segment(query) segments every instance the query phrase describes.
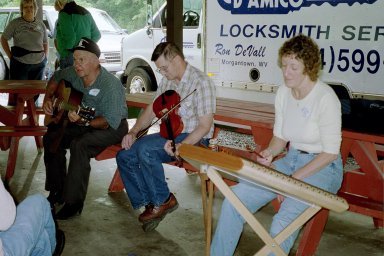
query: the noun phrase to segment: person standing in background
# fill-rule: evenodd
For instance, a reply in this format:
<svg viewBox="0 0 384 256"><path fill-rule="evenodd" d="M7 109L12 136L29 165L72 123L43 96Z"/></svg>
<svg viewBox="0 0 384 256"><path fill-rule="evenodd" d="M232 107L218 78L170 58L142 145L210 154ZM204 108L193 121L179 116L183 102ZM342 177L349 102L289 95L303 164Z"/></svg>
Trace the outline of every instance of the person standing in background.
<svg viewBox="0 0 384 256"><path fill-rule="evenodd" d="M48 47L48 39L45 25L42 20L36 18L38 8L35 0L21 0L20 5L20 10L21 16L9 22L1 37L1 43L4 51L10 60L10 80L39 80L43 79L44 72L47 61ZM16 105L16 95L10 95L8 105ZM13 39L13 45L11 48L8 41ZM35 99L36 102L38 96Z"/></svg>
<svg viewBox="0 0 384 256"><path fill-rule="evenodd" d="M54 67L56 71L59 67L59 63L60 57L58 50L57 43L57 24L58 20L56 20L54 27L54 28L52 36L54 40L54 45L56 50L56 54L55 67ZM54 7L57 12L60 12L63 8L64 7L61 2L60 0L56 0L54 4Z"/></svg>
<svg viewBox="0 0 384 256"><path fill-rule="evenodd" d="M60 57L59 64L60 70L73 65L73 53L69 50L75 47L82 37L86 37L97 43L101 36L100 32L97 26L90 13L83 7L78 5L72 0L56 0L58 5L63 7L62 8L58 16L56 32L57 50Z"/></svg>

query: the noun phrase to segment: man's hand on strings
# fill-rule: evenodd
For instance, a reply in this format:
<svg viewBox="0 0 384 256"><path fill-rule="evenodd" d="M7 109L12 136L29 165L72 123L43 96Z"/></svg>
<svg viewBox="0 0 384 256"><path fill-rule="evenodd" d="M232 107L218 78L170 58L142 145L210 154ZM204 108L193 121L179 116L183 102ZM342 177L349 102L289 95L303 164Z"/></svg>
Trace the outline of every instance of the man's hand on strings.
<svg viewBox="0 0 384 256"><path fill-rule="evenodd" d="M46 99L43 103L43 110L46 115L53 115L53 104L51 99Z"/></svg>
<svg viewBox="0 0 384 256"><path fill-rule="evenodd" d="M74 111L69 111L68 113L68 117L71 123L72 122L76 122L80 121L81 117Z"/></svg>

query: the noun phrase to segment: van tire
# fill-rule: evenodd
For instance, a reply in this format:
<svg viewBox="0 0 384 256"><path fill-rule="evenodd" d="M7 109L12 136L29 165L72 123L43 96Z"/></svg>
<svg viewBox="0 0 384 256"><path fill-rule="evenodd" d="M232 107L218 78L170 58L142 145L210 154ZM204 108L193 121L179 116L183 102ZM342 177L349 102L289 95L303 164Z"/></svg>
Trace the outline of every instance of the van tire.
<svg viewBox="0 0 384 256"><path fill-rule="evenodd" d="M142 93L156 90L156 85L151 78L150 74L149 73L145 68L141 67L135 67L129 74L127 78L126 84L126 88L129 94L130 93Z"/></svg>

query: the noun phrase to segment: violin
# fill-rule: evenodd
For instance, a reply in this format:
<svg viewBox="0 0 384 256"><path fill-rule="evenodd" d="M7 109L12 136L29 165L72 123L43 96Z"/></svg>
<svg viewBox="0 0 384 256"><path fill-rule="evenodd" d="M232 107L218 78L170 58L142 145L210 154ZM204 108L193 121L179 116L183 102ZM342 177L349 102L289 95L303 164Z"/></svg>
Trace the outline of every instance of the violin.
<svg viewBox="0 0 384 256"><path fill-rule="evenodd" d="M176 91L172 90L167 90L155 99L153 103L153 110L157 118L163 119L160 125L160 135L164 138L172 140L174 144L174 138L178 136L183 130L184 126L181 118L178 114L178 110L180 106L180 100L181 100L180 96Z"/></svg>
<svg viewBox="0 0 384 256"><path fill-rule="evenodd" d="M184 127L181 117L178 115L178 111L180 104L180 95L176 91L172 90L167 90L155 99L153 103L153 110L157 118L163 120L160 124L160 134L162 137L172 141L172 152L173 152L177 162L177 164L180 168L182 166L182 162L180 158L176 154L175 139L182 131Z"/></svg>
<svg viewBox="0 0 384 256"><path fill-rule="evenodd" d="M152 109L156 116L157 120L143 130L138 133L136 139L138 139L145 135L151 127L160 121L162 121L160 124L160 135L163 137L172 141L172 150L178 163L178 166L181 167L182 165L181 159L175 154L176 151L174 139L183 131L184 126L181 118L178 114L177 110L178 110L182 101L183 101L195 92L196 92L196 88L194 90L182 99L180 99L180 95L176 91L172 90L168 90L163 93L154 100Z"/></svg>

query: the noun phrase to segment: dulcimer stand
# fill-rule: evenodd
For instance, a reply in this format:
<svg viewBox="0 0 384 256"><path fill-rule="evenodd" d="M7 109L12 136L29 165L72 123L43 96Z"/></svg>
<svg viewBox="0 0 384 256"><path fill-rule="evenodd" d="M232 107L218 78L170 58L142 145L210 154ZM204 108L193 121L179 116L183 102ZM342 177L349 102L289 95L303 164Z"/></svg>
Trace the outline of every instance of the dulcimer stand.
<svg viewBox="0 0 384 256"><path fill-rule="evenodd" d="M235 156L229 155L223 152L215 152L204 148L191 145L183 144L178 149L180 155L183 159L199 169L201 173L206 173L211 182L208 191L208 199L206 207L203 204L205 230L206 244L206 255L210 254L210 248L212 229L213 184L216 186L262 240L266 244L254 255L267 255L271 252L278 256L282 255L286 255L280 246L283 241L307 222L322 208L328 209L340 213L347 210L349 206L344 199L333 194L281 173L269 167L257 163L251 162ZM274 192L300 201L308 205L308 208L275 237L271 237L269 233L256 218L244 205L223 180L223 176L236 180L242 179L256 186L260 186Z"/></svg>

